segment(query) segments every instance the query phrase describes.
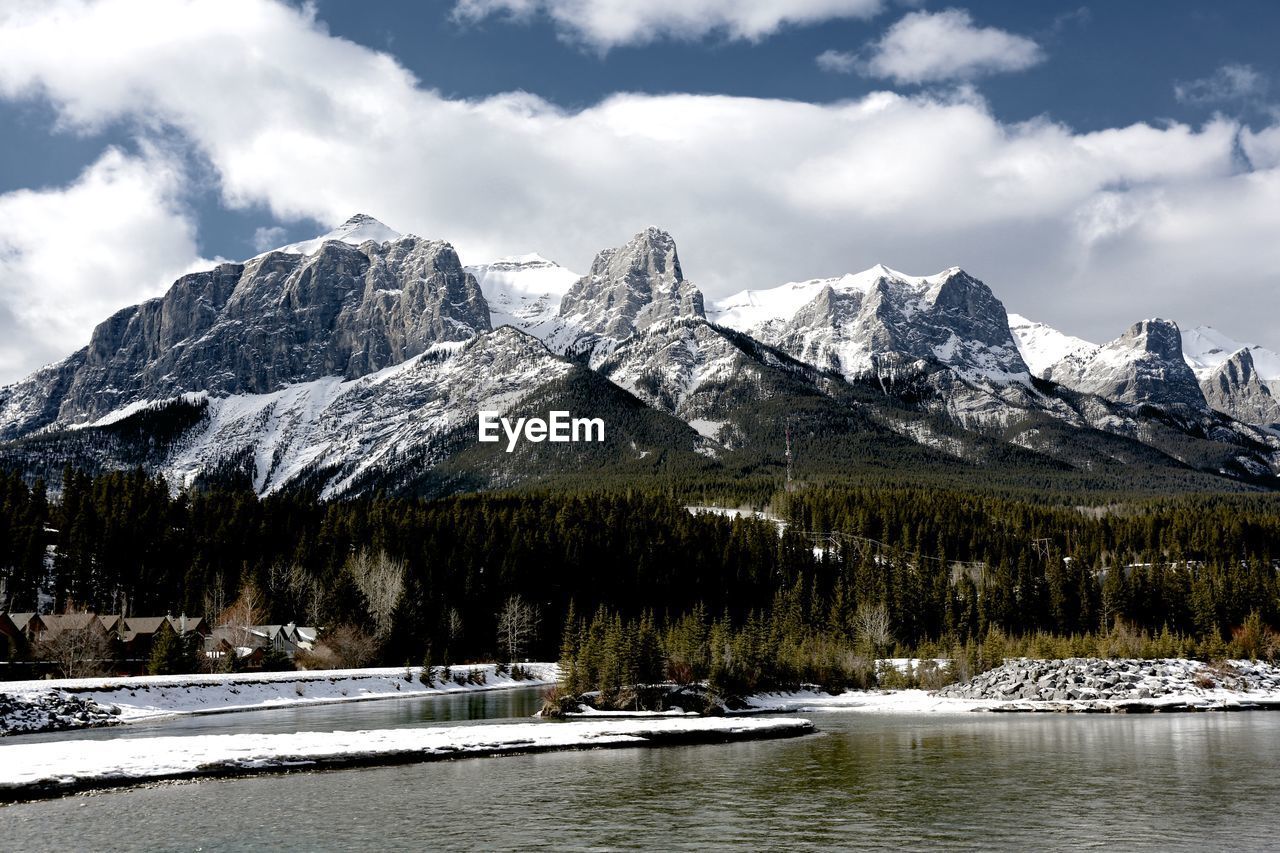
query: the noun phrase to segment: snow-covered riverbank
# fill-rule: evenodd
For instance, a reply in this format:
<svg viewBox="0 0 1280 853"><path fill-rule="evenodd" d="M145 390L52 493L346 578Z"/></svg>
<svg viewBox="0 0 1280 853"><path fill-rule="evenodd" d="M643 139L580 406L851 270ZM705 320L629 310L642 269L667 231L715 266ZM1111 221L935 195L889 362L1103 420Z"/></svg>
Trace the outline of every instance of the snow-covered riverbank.
<svg viewBox="0 0 1280 853"><path fill-rule="evenodd" d="M0 746L0 801L34 799L90 789L213 776L236 776L265 772L423 762L466 757L506 755L557 750L715 743L797 736L813 732L814 726L805 719L660 719L525 723L280 734L243 734L99 740L69 740Z"/></svg>
<svg viewBox="0 0 1280 853"><path fill-rule="evenodd" d="M497 674L494 665L469 665L452 667L449 681L441 680L438 667L434 684L423 684L418 667L290 672L72 679L0 683L0 700L11 697L14 714L0 716L0 734L97 725L114 721L129 722L173 715L202 714L342 702L374 700L547 685L555 682L559 668L550 662L521 665L531 678L516 680L509 673ZM79 715L65 711L69 706L81 711L87 702L105 713Z"/></svg>
<svg viewBox="0 0 1280 853"><path fill-rule="evenodd" d="M882 691L850 691L833 696L816 690L758 694L747 699L751 712L812 711L858 711L896 713L1037 712L1145 713L1150 712L1280 709L1280 668L1265 663L1235 660L1214 666L1186 659L1144 660L1067 659L1049 660L1010 660L1002 666L936 692L920 690Z"/></svg>

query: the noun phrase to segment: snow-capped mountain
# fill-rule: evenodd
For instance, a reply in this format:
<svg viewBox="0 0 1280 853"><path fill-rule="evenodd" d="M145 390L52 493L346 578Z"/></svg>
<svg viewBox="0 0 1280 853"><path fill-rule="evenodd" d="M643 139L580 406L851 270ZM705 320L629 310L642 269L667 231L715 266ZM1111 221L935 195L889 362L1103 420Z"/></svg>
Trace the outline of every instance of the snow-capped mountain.
<svg viewBox="0 0 1280 853"><path fill-rule="evenodd" d="M246 459L256 492L273 492L306 473L322 473L323 494L338 494L378 469L392 470L410 456L427 466L448 456L448 435L457 429L472 433L480 408L504 411L546 383L566 376L573 366L549 353L537 340L508 327L474 337L463 345L445 345L369 375L345 381L336 375L292 385L270 393L209 397L207 416L175 454L160 465L176 482L188 483L207 473Z"/></svg>
<svg viewBox="0 0 1280 853"><path fill-rule="evenodd" d="M0 426L0 437L15 435L53 422L74 423L93 420L131 403L205 391L217 396L245 393L268 393L291 384L332 376L356 378L402 362L440 342L465 341L491 328L488 307L474 277L464 271L451 244L408 236L381 243L365 239L358 247L343 239L301 243L311 254L271 251L241 264L230 263L179 278L165 295L120 311L97 327L62 393L42 400L33 390L7 389L0 402L8 417ZM389 230L367 217L355 217L339 231L351 239Z"/></svg>
<svg viewBox="0 0 1280 853"><path fill-rule="evenodd" d="M1253 363L1253 372L1274 393L1280 393L1280 353L1257 345L1237 341L1211 327L1202 325L1183 332L1183 352L1185 359L1201 381L1210 378L1217 369L1241 350L1249 350Z"/></svg>
<svg viewBox="0 0 1280 853"><path fill-rule="evenodd" d="M1036 322L1016 313L1010 313L1008 317L1010 328L1023 359L1034 376L1044 378L1053 366L1067 357L1096 350L1098 345L1064 333L1044 323Z"/></svg>
<svg viewBox="0 0 1280 853"><path fill-rule="evenodd" d="M390 228L376 219L365 214L356 214L338 227L318 237L282 246L270 251L291 254L312 255L319 251L326 242L335 241L341 242L354 246L359 246L368 240L378 244L399 240L404 235ZM264 255L271 252L263 252L259 256Z"/></svg>
<svg viewBox="0 0 1280 853"><path fill-rule="evenodd" d="M752 408L771 396L770 386L776 385L780 373L801 377L800 381L813 383L812 372L781 353L774 352L750 338L715 327L700 317L662 321L628 337L600 362L597 369L615 383L657 409L674 414L704 436L729 447L740 443L740 438L727 430L739 409Z"/></svg>
<svg viewBox="0 0 1280 853"><path fill-rule="evenodd" d="M231 478L265 492L306 484L330 496L381 488L435 492L511 484L549 472L695 470L714 465L761 474L777 464L790 423L818 457L838 466L960 465L962 469L1015 461L1050 476L1078 468L1093 477L1131 464L1174 483L1208 489L1221 476L1268 483L1280 466L1280 437L1241 422L1272 424L1275 403L1258 377L1254 349L1222 361L1202 386L1185 362L1177 326L1148 320L1101 348L1006 312L987 285L958 268L919 278L880 267L856 274L739 293L705 309L702 293L683 277L674 239L654 227L599 255L581 278L538 255L517 256L464 268L449 243L398 234L370 217L358 216L326 235L179 279L164 296L120 311L97 328L88 347L0 391L0 460L53 480L66 463L92 469L145 465L177 485ZM509 457L476 442L474 418L479 407L532 414L558 409L601 414L610 424L606 446L586 449L534 444Z"/></svg>
<svg viewBox="0 0 1280 853"><path fill-rule="evenodd" d="M1245 423L1266 426L1280 425L1280 406L1269 388L1260 378L1255 366L1253 351L1248 348L1241 348L1223 362L1201 381L1201 388L1210 407Z"/></svg>
<svg viewBox="0 0 1280 853"><path fill-rule="evenodd" d="M1136 323L1118 338L1096 349L1085 349L1069 355L1049 368L1047 378L1074 390L1099 396L1112 401L1133 404L1179 405L1194 409L1204 409L1205 400L1194 374L1183 358L1181 335L1177 323L1157 318Z"/></svg>
<svg viewBox="0 0 1280 853"><path fill-rule="evenodd" d="M539 338L546 338L554 331L563 296L580 276L537 254L533 253L499 259L488 263L465 266L465 270L475 277L489 307L491 325L495 328L504 325L511 325Z"/></svg>
<svg viewBox="0 0 1280 853"><path fill-rule="evenodd" d="M763 291L744 291L715 303L708 315L714 322L743 331L806 362L837 371L850 379L889 372L921 360L939 361L968 381L990 383L1028 382L1029 373L1011 333L1005 308L986 285L957 267L926 277L909 276L879 265L861 273L789 284Z"/></svg>
<svg viewBox="0 0 1280 853"><path fill-rule="evenodd" d="M558 326L547 335L547 343L558 352L589 353L593 363L598 362L623 340L655 323L675 318L704 316L703 296L695 286L684 279L674 240L664 231L651 226L620 247L600 251L594 259L589 273L576 281L565 294L561 302Z"/></svg>

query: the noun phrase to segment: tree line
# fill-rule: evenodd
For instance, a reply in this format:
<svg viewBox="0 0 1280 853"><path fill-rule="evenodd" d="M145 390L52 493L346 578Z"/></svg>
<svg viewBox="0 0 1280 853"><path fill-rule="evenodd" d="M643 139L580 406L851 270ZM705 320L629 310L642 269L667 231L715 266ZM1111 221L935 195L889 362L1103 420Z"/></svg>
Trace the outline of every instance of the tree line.
<svg viewBox="0 0 1280 853"><path fill-rule="evenodd" d="M1167 638L1192 654L1226 647L1253 616L1264 633L1280 623L1280 502L1269 496L1207 496L1121 502L1101 508L1082 508L948 489L877 487L808 488L772 496L773 508L787 523L690 513L670 492L637 488L477 494L433 500L374 497L326 502L300 492L261 497L233 488L171 492L165 481L136 470L91 476L68 470L56 499L16 475L0 474L0 604L10 611L33 610L42 591L58 610L214 614L251 591L266 622L353 627L374 640L361 657L385 664L462 661L509 654L514 637L527 657L557 658L568 614L603 614L622 626L649 624L661 640L695 613L741 645L732 658L782 660L781 682L829 657L973 648L997 636L1012 644L1076 640L1079 647L1113 636L1118 622L1132 637ZM861 638L869 612L882 616L881 640L868 649ZM501 640L500 621L513 599L520 605ZM689 661L699 673L713 663Z"/></svg>

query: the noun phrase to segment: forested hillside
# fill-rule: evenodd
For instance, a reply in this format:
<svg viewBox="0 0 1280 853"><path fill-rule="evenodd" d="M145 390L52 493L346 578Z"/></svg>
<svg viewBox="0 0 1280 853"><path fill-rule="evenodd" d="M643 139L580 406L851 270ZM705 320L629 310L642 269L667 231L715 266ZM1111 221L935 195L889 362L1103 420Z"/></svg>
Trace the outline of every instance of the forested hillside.
<svg viewBox="0 0 1280 853"><path fill-rule="evenodd" d="M568 611L667 626L694 612L730 631L772 624L772 632L853 644L866 638L859 624L870 610L884 615L881 653L985 641L995 630L1007 638L1109 634L1119 622L1128 631L1177 637L1182 652L1212 654L1254 613L1263 626L1280 622L1276 562L1280 557L1280 499L1269 496L1215 496L1133 501L1091 508L925 488L816 488L775 495L775 508L789 523L691 513L673 496L637 490L486 494L429 501L379 498L324 503L302 493L259 498L249 491L217 490L172 495L162 481L138 472L87 477L70 471L58 503L11 474L0 477L0 559L7 610L33 610L42 587L58 610L81 607L103 612L215 613L249 589L267 621L351 627L377 638L379 659L395 665L430 655L460 660L494 654L497 614L514 596L533 607L541 627L527 649L529 656L557 656Z"/></svg>

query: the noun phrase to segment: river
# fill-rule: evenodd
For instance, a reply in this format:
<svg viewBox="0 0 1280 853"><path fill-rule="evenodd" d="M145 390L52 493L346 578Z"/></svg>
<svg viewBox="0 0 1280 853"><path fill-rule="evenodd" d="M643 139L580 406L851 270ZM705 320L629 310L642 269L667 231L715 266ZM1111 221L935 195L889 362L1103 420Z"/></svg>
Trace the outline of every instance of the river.
<svg viewBox="0 0 1280 853"><path fill-rule="evenodd" d="M810 714L822 733L799 739L721 745L561 753L168 785L0 807L0 838L9 850L378 850L547 848L586 850L626 848L705 850L733 845L748 848L1135 850L1276 849L1280 842L1279 714L1257 712L1153 715L901 715L825 712ZM466 719L523 717L536 706L537 690L514 691L191 718L160 725L94 733L98 737L242 731L434 725Z"/></svg>

